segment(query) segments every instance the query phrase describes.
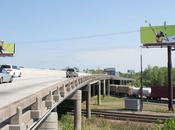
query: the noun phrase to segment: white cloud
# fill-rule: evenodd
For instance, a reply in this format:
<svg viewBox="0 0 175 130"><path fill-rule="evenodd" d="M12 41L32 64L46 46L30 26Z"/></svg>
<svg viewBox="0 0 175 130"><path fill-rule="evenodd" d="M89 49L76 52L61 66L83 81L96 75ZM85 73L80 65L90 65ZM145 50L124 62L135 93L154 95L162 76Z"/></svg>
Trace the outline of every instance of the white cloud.
<svg viewBox="0 0 175 130"><path fill-rule="evenodd" d="M90 67L91 68L100 67L104 68L105 67L116 67L116 70L124 72L125 70L125 72L129 69L133 69L136 71L140 71L140 55L141 51L140 48L121 48L119 49L98 50L92 50L82 52L77 55L76 56L76 61L84 66ZM153 65L162 66L166 66L167 64L167 53L165 48L156 48L148 49L144 48L143 50L142 48L143 60L143 68L147 67L148 65L155 66ZM172 51L172 53L172 62L174 55Z"/></svg>
<svg viewBox="0 0 175 130"><path fill-rule="evenodd" d="M21 53L16 54L14 58L8 58L0 57L1 64L5 64L5 63L21 65L25 67L30 67L37 68L35 67L44 68L54 68L52 67L59 68L64 68L67 66L71 66L71 67L75 66L81 69L90 68L98 68L115 67L117 71L125 72L129 69L135 70L136 71L140 71L140 48L124 48L104 49L98 48L95 50L88 50L68 51L57 51L53 53L40 53L36 54L34 51L31 55L30 53L25 54L25 57L21 57L24 55ZM142 48L143 56L143 68L145 68L149 65L153 66L157 65L158 66L167 66L167 50L164 48L160 48L148 49L144 48L143 50ZM175 63L175 52L172 52L172 58L173 66Z"/></svg>

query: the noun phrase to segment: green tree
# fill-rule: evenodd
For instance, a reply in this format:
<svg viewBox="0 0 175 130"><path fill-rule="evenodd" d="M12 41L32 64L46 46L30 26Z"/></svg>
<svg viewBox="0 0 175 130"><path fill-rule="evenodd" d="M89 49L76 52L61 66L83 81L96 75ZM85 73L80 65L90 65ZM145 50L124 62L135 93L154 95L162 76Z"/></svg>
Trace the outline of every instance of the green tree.
<svg viewBox="0 0 175 130"><path fill-rule="evenodd" d="M158 76L159 68L156 66L155 65L152 69L151 80L151 85L155 86L159 86L159 82L161 81L158 81L159 74Z"/></svg>
<svg viewBox="0 0 175 130"><path fill-rule="evenodd" d="M163 67L159 68L157 79L158 81L158 85L162 86L166 86L167 82L167 68L166 67Z"/></svg>
<svg viewBox="0 0 175 130"><path fill-rule="evenodd" d="M160 67L156 66L150 67L152 66L148 66L143 72L143 86L149 87L154 86L167 86L167 67ZM140 79L141 75L139 71L138 73L133 73L132 75L129 73L120 73L120 76L123 77L132 78L136 80L135 85L135 86L140 87ZM173 68L173 85L175 85L175 68Z"/></svg>
<svg viewBox="0 0 175 130"><path fill-rule="evenodd" d="M147 68L143 71L143 85L146 86L151 86L152 78L152 70L151 66L147 66L149 67Z"/></svg>

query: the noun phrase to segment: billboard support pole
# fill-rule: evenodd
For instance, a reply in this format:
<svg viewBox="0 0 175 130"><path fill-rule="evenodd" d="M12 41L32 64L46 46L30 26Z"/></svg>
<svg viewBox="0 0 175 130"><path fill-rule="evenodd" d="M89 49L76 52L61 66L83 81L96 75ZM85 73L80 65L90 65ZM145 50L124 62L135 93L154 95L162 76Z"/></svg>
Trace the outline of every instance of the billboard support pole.
<svg viewBox="0 0 175 130"><path fill-rule="evenodd" d="M173 111L173 92L172 77L172 65L171 50L171 46L169 46L167 47L168 55L168 93L169 91L168 96L169 100L168 103L168 107L170 111Z"/></svg>
<svg viewBox="0 0 175 130"><path fill-rule="evenodd" d="M140 111L144 110L143 109L143 76L142 63L142 53L141 51L140 60L141 74L140 80L141 86L140 91L141 101L141 105L140 103L141 107L140 105Z"/></svg>

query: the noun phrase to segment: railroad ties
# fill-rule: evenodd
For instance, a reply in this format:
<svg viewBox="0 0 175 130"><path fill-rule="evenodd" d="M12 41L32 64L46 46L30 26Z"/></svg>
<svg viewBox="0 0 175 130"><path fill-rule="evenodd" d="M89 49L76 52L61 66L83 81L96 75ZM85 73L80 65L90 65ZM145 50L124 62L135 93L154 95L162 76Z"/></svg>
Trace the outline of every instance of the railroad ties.
<svg viewBox="0 0 175 130"><path fill-rule="evenodd" d="M175 117L171 116L158 115L144 114L134 113L122 112L118 112L103 110L91 110L91 114L96 116L97 117L105 118L106 119L117 120L132 121L138 122L153 123L164 123L167 119L171 119ZM86 111L84 110L82 110L82 115L86 116ZM73 111L68 111L72 114Z"/></svg>

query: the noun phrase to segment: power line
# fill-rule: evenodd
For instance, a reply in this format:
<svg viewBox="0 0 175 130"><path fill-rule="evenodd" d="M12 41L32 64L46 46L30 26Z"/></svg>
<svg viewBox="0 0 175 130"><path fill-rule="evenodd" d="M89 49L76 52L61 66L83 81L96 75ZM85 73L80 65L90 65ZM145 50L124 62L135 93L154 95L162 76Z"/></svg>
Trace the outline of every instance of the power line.
<svg viewBox="0 0 175 130"><path fill-rule="evenodd" d="M86 36L73 37L65 38L56 39L44 40L29 41L17 41L14 43L26 43L24 44L33 43L45 43L54 42L67 41L76 40L89 39L101 37L106 37L118 35L127 34L135 33L141 31L139 30L134 30L130 31L126 31L113 33L99 34L92 35Z"/></svg>

